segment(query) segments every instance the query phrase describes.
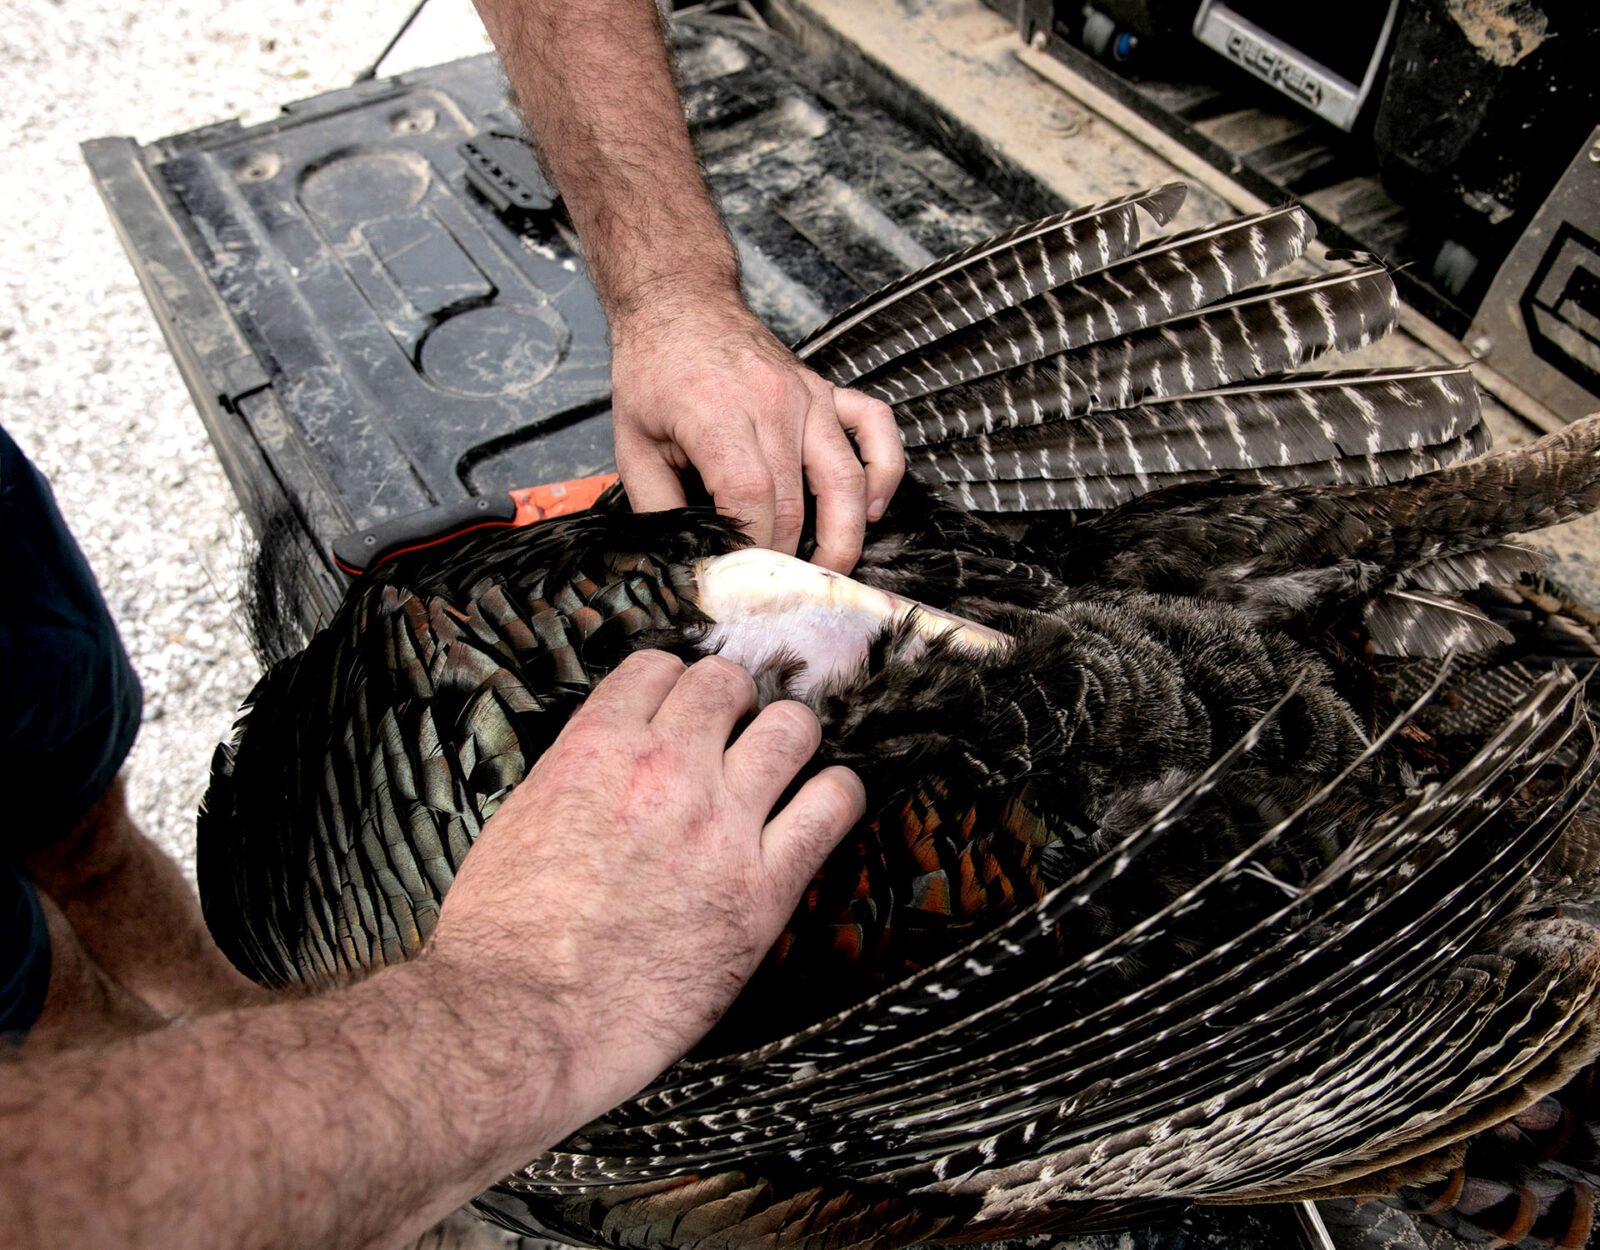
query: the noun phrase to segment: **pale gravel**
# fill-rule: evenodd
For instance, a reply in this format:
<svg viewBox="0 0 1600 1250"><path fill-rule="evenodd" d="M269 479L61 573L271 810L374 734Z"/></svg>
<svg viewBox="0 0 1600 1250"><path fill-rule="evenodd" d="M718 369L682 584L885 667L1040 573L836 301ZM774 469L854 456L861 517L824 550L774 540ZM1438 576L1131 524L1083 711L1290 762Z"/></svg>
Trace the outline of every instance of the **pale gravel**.
<svg viewBox="0 0 1600 1250"><path fill-rule="evenodd" d="M103 0L11 0L0 8L0 202L7 205L8 228L0 250L0 421L46 475L99 580L145 689L145 720L127 769L132 804L143 827L193 874L193 820L211 756L258 671L234 613L244 528L236 503L77 149L83 139L130 134L144 142L231 117L264 121L285 103L347 84L380 50L410 8L410 0L358 0L337 4L258 0L247 3L134 5ZM488 43L468 0L433 0L383 70L387 73L485 51Z"/></svg>

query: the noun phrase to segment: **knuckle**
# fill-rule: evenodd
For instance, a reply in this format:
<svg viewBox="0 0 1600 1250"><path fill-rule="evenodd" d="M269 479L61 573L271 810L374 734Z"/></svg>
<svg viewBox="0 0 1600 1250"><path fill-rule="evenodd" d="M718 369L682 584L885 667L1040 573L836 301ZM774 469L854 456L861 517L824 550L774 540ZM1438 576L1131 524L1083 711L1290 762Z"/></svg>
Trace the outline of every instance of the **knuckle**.
<svg viewBox="0 0 1600 1250"><path fill-rule="evenodd" d="M843 413L846 409L850 417L858 421L880 421L887 418L892 420L892 409L889 404L860 390L840 386L836 391L837 404Z"/></svg>
<svg viewBox="0 0 1600 1250"><path fill-rule="evenodd" d="M833 413L837 412L839 389L818 375L808 370L802 375L808 392L813 403Z"/></svg>
<svg viewBox="0 0 1600 1250"><path fill-rule="evenodd" d="M774 512L775 527L780 530L798 530L803 526L805 515L804 500L797 494L783 496L777 500Z"/></svg>
<svg viewBox="0 0 1600 1250"><path fill-rule="evenodd" d="M753 699L756 692L754 680L747 670L732 661L720 656L712 655L698 660L693 667L697 680L705 682L714 690L722 694L731 701L735 699Z"/></svg>
<svg viewBox="0 0 1600 1250"><path fill-rule="evenodd" d="M769 472L752 465L736 469L727 476L723 485L724 492L730 499L742 502L752 502L766 499L773 494L773 480Z"/></svg>
<svg viewBox="0 0 1600 1250"><path fill-rule="evenodd" d="M641 672L681 673L688 667L682 659L666 651L655 649L642 649L627 656L618 666L619 670L627 668Z"/></svg>
<svg viewBox="0 0 1600 1250"><path fill-rule="evenodd" d="M814 751L821 738L820 722L815 714L808 706L794 700L782 700L770 704L764 714L770 719L773 728L785 743L797 749L803 748L806 755Z"/></svg>
<svg viewBox="0 0 1600 1250"><path fill-rule="evenodd" d="M760 361L750 372L746 379L748 391L763 408L775 408L785 403L789 396L792 377L789 371L769 361Z"/></svg>
<svg viewBox="0 0 1600 1250"><path fill-rule="evenodd" d="M827 483L837 491L860 493L864 491L866 478L864 467L852 454L840 454L830 466L827 472Z"/></svg>

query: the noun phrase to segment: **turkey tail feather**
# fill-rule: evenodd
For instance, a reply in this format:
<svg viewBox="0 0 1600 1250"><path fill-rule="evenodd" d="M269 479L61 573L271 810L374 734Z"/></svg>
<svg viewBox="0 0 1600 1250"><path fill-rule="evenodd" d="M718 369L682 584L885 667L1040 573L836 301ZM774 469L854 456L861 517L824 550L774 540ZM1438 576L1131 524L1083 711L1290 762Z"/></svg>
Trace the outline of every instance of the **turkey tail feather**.
<svg viewBox="0 0 1600 1250"><path fill-rule="evenodd" d="M880 367L853 383L859 390L894 404L1170 319L1259 282L1300 255L1315 231L1310 217L1298 207L1287 207L1163 238L1105 269L1088 274L1077 282L1043 293Z"/></svg>
<svg viewBox="0 0 1600 1250"><path fill-rule="evenodd" d="M1258 469L1319 468L1348 460L1450 445L1479 425L1481 418L1475 387L1464 368L1432 368L1302 377L1158 400L1133 408L999 432L923 451L911 457L922 479L946 484L1018 482L1084 483L1084 497L1115 497L1108 482L1127 478L1139 494L1176 482ZM968 507L993 508L979 490L957 495ZM1064 500L1046 506L1070 506L1071 492L1064 492ZM1406 415L1402 422L1385 418L1398 411Z"/></svg>
<svg viewBox="0 0 1600 1250"><path fill-rule="evenodd" d="M939 260L889 284L835 316L794 345L795 354L835 384L846 385L863 374L932 341L990 317L1036 295L1121 259L1139 244L1137 209L1142 209L1162 225L1171 219L1186 198L1187 185L1175 182L1087 209L1064 213L1022 226Z"/></svg>
<svg viewBox="0 0 1600 1250"><path fill-rule="evenodd" d="M935 488L943 498L972 511L995 514L1034 512L1108 511L1159 489L1194 484L1198 486L1217 483L1216 474L1202 470L1120 475L1062 481L1034 480L941 483ZM1404 481L1488 451L1488 428L1478 424L1462 435L1431 445L1287 466L1266 466L1228 471L1228 483L1283 487L1327 485L1376 485Z"/></svg>
<svg viewBox="0 0 1600 1250"><path fill-rule="evenodd" d="M1240 298L1103 343L1097 343L901 403L895 411L906 446L915 447L1007 428L1037 425L1069 415L1134 407L1147 400L1208 390L1246 379L1261 379L1298 367L1330 351L1358 350L1389 332L1399 316L1394 285L1380 265L1370 264L1334 274L1245 292Z"/></svg>

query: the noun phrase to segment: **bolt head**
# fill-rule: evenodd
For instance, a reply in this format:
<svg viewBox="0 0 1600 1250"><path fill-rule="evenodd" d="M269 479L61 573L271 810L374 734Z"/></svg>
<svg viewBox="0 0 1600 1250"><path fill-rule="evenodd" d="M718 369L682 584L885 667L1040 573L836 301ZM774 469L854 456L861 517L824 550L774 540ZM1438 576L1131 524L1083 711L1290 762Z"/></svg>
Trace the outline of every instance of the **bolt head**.
<svg viewBox="0 0 1600 1250"><path fill-rule="evenodd" d="M1076 135L1081 129L1081 124L1071 113L1063 109L1055 109L1045 116L1042 124L1050 131L1066 136Z"/></svg>

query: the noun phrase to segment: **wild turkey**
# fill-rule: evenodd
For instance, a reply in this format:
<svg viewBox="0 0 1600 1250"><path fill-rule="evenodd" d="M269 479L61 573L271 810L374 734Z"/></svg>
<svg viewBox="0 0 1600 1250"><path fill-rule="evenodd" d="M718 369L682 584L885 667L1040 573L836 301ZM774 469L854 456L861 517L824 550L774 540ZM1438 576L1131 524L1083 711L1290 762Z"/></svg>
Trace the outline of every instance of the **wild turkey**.
<svg viewBox="0 0 1600 1250"><path fill-rule="evenodd" d="M600 676L639 645L722 650L756 669L766 690L805 696L825 722L820 762L849 762L867 782L870 814L820 872L766 963L710 1040L653 1085L483 1197L483 1209L512 1225L591 1243L653 1247L844 1246L993 1239L1121 1222L1177 1205L1391 1192L1447 1173L1468 1136L1534 1108L1595 1056L1600 937L1589 826L1572 818L1596 777L1597 741L1580 684L1566 669L1489 663L1453 686L1444 654L1505 643L1507 629L1458 594L1538 564L1505 538L1600 506L1600 418L1499 457L1459 463L1486 445L1472 379L1457 367L1286 376L1321 353L1363 345L1392 328L1397 300L1380 266L1357 257L1306 281L1252 287L1302 252L1312 227L1292 206L1140 246L1138 213L1167 221L1184 193L1175 185L1014 230L891 285L810 335L796 350L823 374L894 402L915 473L870 535L854 582L746 549L737 530L704 507L636 517L614 493L589 513L404 556L363 576L326 632L263 678L217 762L200 823L199 877L208 920L229 957L263 982L325 982L415 953L478 829ZM814 649L781 603L752 593L792 577L855 624L848 646ZM1438 708L1464 710L1458 731L1426 720Z"/></svg>

